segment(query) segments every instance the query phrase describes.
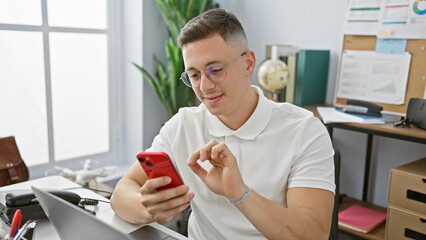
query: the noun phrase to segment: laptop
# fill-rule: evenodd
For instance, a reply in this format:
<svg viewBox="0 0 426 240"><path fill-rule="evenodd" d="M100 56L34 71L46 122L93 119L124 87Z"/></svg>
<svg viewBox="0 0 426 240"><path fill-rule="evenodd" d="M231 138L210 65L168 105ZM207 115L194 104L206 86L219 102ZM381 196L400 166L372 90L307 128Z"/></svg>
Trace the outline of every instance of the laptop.
<svg viewBox="0 0 426 240"><path fill-rule="evenodd" d="M176 239L168 234L148 225L142 227L128 234L122 232L100 220L90 213L58 197L38 188L31 186L32 189L38 201L42 207L61 240L73 240L77 239L82 240L91 240L96 239L115 240L119 239L128 240L144 239L152 240L162 239L171 240Z"/></svg>

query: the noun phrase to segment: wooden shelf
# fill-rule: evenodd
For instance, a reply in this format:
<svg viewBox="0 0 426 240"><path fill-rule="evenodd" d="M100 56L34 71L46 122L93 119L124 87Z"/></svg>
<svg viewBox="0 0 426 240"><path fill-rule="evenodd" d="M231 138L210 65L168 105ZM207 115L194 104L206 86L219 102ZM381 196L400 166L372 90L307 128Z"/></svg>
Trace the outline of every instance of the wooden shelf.
<svg viewBox="0 0 426 240"><path fill-rule="evenodd" d="M339 230L343 230L350 233L361 237L367 239L377 240L381 240L385 239L385 233L386 221L385 221L377 227L370 232L368 233L364 233L358 232L348 228L341 226L339 226ZM349 197L344 197L342 201L343 202L339 204L339 212L355 204L372 209L386 213L388 209L381 207L365 202Z"/></svg>

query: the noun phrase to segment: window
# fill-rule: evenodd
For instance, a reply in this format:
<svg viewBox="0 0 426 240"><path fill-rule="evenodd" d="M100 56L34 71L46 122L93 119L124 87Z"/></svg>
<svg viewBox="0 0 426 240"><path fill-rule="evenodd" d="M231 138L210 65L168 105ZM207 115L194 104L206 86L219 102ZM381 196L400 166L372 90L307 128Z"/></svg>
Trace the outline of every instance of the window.
<svg viewBox="0 0 426 240"><path fill-rule="evenodd" d="M1 0L0 5L0 137L15 135L23 159L28 165L39 171L34 175L42 175L44 171L54 165L73 166L81 166L82 161L88 158L110 164L118 159L119 122L117 77L120 73L118 57L119 40L116 31L118 24L118 1L108 0L39 0Z"/></svg>

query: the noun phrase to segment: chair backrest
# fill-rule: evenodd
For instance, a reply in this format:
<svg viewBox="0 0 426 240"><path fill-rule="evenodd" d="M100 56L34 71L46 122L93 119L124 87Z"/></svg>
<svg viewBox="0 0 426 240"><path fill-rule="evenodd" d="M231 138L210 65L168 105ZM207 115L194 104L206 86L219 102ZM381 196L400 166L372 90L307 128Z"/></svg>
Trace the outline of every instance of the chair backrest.
<svg viewBox="0 0 426 240"><path fill-rule="evenodd" d="M334 157L335 175L335 183L336 187L335 192L334 205L332 218L332 222L329 239L332 240L337 240L338 238L338 216L339 200L340 190L339 192L340 182L340 164L341 160L340 151L336 149L334 149L335 153Z"/></svg>

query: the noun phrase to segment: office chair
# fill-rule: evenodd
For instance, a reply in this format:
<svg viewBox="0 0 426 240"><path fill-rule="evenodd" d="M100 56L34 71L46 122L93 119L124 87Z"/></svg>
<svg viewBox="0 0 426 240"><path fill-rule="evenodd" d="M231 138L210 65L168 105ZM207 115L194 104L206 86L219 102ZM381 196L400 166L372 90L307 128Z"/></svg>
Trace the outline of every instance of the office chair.
<svg viewBox="0 0 426 240"><path fill-rule="evenodd" d="M336 149L334 149L335 153L334 157L335 175L335 183L336 187L335 191L334 204L332 218L332 222L330 231L329 240L337 240L338 238L338 216L339 200L340 190L339 192L340 182L340 168L341 160L340 151Z"/></svg>
<svg viewBox="0 0 426 240"><path fill-rule="evenodd" d="M334 149L335 153L334 157L335 175L335 183L336 187L335 191L334 204L332 218L332 222L330 231L329 240L337 240L338 238L338 216L339 200L340 190L339 192L340 182L340 166L341 160L340 151L336 149ZM192 212L192 210L190 206L186 209L185 209L181 216L181 219L177 221L177 226L178 232L185 236L189 236L187 230L189 217Z"/></svg>

